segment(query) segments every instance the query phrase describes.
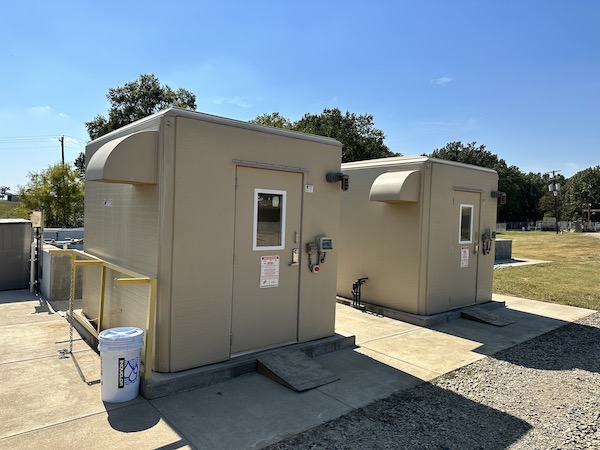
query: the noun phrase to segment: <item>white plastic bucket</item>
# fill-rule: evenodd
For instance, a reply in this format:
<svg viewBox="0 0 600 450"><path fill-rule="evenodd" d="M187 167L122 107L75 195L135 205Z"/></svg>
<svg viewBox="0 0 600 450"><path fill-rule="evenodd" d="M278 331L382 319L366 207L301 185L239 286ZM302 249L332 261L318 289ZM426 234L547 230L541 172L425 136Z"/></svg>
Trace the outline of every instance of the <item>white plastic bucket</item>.
<svg viewBox="0 0 600 450"><path fill-rule="evenodd" d="M102 401L114 403L125 402L133 399L139 394L140 368L140 357L143 340L143 330L133 327L120 327L105 330L99 333L98 339L99 343L98 348L101 358L101 395Z"/></svg>

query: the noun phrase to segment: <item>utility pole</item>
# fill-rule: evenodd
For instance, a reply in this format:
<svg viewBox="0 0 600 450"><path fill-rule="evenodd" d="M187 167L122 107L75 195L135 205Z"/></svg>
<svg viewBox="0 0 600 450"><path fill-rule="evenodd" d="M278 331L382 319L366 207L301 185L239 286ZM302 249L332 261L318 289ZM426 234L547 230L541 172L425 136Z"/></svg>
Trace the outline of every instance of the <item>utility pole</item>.
<svg viewBox="0 0 600 450"><path fill-rule="evenodd" d="M65 163L64 152L64 136L62 136L57 139L60 141L61 145L61 157L62 165L66 164Z"/></svg>

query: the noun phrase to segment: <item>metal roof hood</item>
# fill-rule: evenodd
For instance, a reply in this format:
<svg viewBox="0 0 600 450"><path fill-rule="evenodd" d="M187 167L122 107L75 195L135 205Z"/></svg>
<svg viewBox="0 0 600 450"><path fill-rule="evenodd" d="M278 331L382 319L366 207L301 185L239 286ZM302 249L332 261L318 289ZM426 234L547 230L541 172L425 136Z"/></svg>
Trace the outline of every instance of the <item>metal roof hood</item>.
<svg viewBox="0 0 600 450"><path fill-rule="evenodd" d="M86 172L86 180L93 181L132 184L157 184L156 168L158 131L143 131L112 140L101 146L90 159Z"/></svg>
<svg viewBox="0 0 600 450"><path fill-rule="evenodd" d="M412 170L410 171L404 171L388 172L383 174L376 178L371 187L369 197L370 201L391 202L418 202L420 191L420 170Z"/></svg>

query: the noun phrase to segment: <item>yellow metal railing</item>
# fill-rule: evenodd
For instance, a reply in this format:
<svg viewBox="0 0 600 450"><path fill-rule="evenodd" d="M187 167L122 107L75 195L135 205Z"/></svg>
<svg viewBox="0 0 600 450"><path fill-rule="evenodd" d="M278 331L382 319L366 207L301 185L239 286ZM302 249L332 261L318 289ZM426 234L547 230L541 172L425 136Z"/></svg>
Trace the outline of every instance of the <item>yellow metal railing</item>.
<svg viewBox="0 0 600 450"><path fill-rule="evenodd" d="M153 365L153 357L155 322L155 313L157 294L157 282L156 278L151 278L130 270L105 261L92 255L79 250L67 249L53 249L48 252L56 254L69 254L71 257L71 295L69 311L71 320L78 320L96 339L103 328L103 324L106 278L106 273L107 269L117 272L126 276L125 278L115 278L113 281L115 286L134 284L148 284L148 306L145 336L144 370L142 375L146 380L150 379ZM96 329L78 319L73 313L74 296L76 277L76 268L80 266L101 266L100 296L98 308L99 312ZM78 259L78 255L80 257L86 259Z"/></svg>

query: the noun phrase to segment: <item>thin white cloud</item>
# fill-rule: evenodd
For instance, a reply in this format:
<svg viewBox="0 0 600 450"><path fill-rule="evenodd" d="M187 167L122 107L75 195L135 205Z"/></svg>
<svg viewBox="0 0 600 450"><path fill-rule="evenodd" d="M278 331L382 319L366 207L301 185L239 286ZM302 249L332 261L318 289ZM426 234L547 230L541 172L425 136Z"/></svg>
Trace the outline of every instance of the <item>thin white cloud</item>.
<svg viewBox="0 0 600 450"><path fill-rule="evenodd" d="M444 87L454 80L453 76L447 75L442 77L430 80L430 83L433 84Z"/></svg>
<svg viewBox="0 0 600 450"><path fill-rule="evenodd" d="M70 116L68 114L64 113L59 113L59 115L58 113L59 117L69 118Z"/></svg>
<svg viewBox="0 0 600 450"><path fill-rule="evenodd" d="M35 113L47 113L51 111L53 109L49 106L35 106L29 109Z"/></svg>
<svg viewBox="0 0 600 450"><path fill-rule="evenodd" d="M472 131L475 129L477 129L480 119L476 117L471 117L467 119L458 119L447 121L433 121L424 123L424 129L431 131L433 130L437 131L452 132L454 133L459 132L463 133Z"/></svg>
<svg viewBox="0 0 600 450"><path fill-rule="evenodd" d="M231 98L227 99L225 98L221 98L214 99L210 102L218 105L225 104L229 104L237 106L244 108L249 108L253 106L253 105L248 102L245 98L241 97L237 97L235 98Z"/></svg>

